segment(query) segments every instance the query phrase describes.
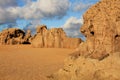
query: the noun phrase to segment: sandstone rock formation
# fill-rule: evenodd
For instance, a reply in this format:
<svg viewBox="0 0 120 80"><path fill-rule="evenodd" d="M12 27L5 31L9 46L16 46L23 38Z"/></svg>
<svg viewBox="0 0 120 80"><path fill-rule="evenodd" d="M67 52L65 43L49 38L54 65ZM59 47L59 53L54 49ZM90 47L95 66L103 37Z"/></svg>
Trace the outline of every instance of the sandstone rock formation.
<svg viewBox="0 0 120 80"><path fill-rule="evenodd" d="M120 66L119 68L120 64L120 53L114 53L114 55L108 57L100 61L96 59L86 58L81 56L77 58L73 58L69 57L69 58L65 60L64 68L60 69L58 72L53 74L47 77L51 80L120 80Z"/></svg>
<svg viewBox="0 0 120 80"><path fill-rule="evenodd" d="M81 43L74 53L71 54L65 61L64 67L61 69L56 73L50 76L48 76L49 79L54 80L120 80L120 68L117 66L120 66L120 51L119 46L120 48L120 14L120 0L101 0L101 1L97 3L88 10L87 11L84 15L84 23L80 30L86 37L87 39L86 41Z"/></svg>
<svg viewBox="0 0 120 80"><path fill-rule="evenodd" d="M0 34L0 44L3 45L8 44L6 45L15 44L21 44L25 41L23 39L25 35L25 32L22 30L15 28L11 28L3 30Z"/></svg>
<svg viewBox="0 0 120 80"><path fill-rule="evenodd" d="M120 42L120 25L119 27L120 23L120 1L118 0L101 0L100 2L93 6L88 10L87 11L84 15L84 24L81 28L80 31L81 29L81 31L87 38L86 42L81 45L80 48L84 46L85 48L86 46L86 50L83 50L79 52L83 54L83 55L87 56L89 55L90 57L97 58L103 55L104 54L108 54L113 53L117 51L120 51L118 48L119 46L120 48L119 40ZM86 54L87 53L89 54Z"/></svg>
<svg viewBox="0 0 120 80"><path fill-rule="evenodd" d="M24 38L25 41L24 44L31 44L32 40L31 30L27 30L26 34Z"/></svg>
<svg viewBox="0 0 120 80"><path fill-rule="evenodd" d="M36 34L37 33L34 37L32 41L32 46L35 47L39 47L44 48L42 47L53 48L77 48L82 41L81 39L77 38L71 38L67 37L65 33L62 28L53 28L49 30L47 28L45 25L40 25L42 26L38 26L36 30Z"/></svg>
<svg viewBox="0 0 120 80"><path fill-rule="evenodd" d="M22 44L30 44L31 43L31 39L32 35L31 37L31 32L29 29L25 35L25 32L23 30L15 28L9 28L7 29L6 29L1 32L0 33L0 45L9 45Z"/></svg>
<svg viewBox="0 0 120 80"><path fill-rule="evenodd" d="M38 26L36 30L36 34L33 36L31 35L31 31L29 30L26 31L26 33L22 30L21 29L13 28L6 29L1 32L0 33L0 44L3 45L8 45L12 44L10 45L17 44L32 44L33 47L37 47L42 48L46 47L47 48L77 48L82 41L81 39L77 38L71 38L67 37L65 33L62 28L53 28L49 30L47 28L45 25L40 25L42 26Z"/></svg>

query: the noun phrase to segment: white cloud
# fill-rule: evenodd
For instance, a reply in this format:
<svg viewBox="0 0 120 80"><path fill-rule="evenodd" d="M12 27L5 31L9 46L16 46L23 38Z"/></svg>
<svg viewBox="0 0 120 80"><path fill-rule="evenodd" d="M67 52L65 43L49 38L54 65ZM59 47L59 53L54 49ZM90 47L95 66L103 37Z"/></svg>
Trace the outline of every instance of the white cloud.
<svg viewBox="0 0 120 80"><path fill-rule="evenodd" d="M44 0L38 0L37 2L33 2L28 4L22 8L19 8L20 12L20 16L27 19L31 19L34 18L32 19L36 18L34 19L39 18L48 18L59 17L57 18L62 17L66 14L66 13L69 8L69 1L67 0L61 1L63 0L46 0L48 1Z"/></svg>
<svg viewBox="0 0 120 80"><path fill-rule="evenodd" d="M50 18L48 19L53 18L61 18L66 15L67 12L69 8L70 4L69 0L63 0L65 1L59 0L41 0L35 1L27 0L28 3L22 7L18 6L11 6L6 8L6 7L3 8L3 6L2 7L0 6L0 14L1 12L0 17L0 23L10 22L10 21L12 22L16 20L17 18L26 19L35 19ZM6 3L6 4L3 5L5 6L7 6L7 5L7 1L9 2L9 0L4 0L5 1L0 0L2 3L1 2L0 4L1 5L3 3ZM10 0L11 1L10 3L14 2L15 1L17 0Z"/></svg>
<svg viewBox="0 0 120 80"><path fill-rule="evenodd" d="M90 3L85 3L87 4L83 3L79 2L81 3L76 3L74 6L73 10L76 11L80 11L88 9L92 4Z"/></svg>
<svg viewBox="0 0 120 80"><path fill-rule="evenodd" d="M79 37L83 38L83 36L80 32L80 28L83 23L83 19L82 18L78 19L76 17L72 17L68 19L65 23L62 28L66 31L67 35L71 37Z"/></svg>
<svg viewBox="0 0 120 80"><path fill-rule="evenodd" d="M66 22L64 25L64 29L68 30L71 29L69 30L73 29L75 30L79 28L80 28L81 24L82 26L83 20L84 19L78 19L75 17L70 17Z"/></svg>

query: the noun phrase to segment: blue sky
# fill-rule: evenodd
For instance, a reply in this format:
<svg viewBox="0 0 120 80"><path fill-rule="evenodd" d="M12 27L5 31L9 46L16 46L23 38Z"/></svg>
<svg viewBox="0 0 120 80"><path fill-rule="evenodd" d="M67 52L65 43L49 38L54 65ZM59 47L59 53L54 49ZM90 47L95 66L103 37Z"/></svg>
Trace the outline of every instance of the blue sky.
<svg viewBox="0 0 120 80"><path fill-rule="evenodd" d="M0 30L11 27L15 27L23 29L32 29L30 30L34 31L37 25L40 24L40 25L43 24L47 25L48 28L58 27L62 27L69 36L76 37L82 37L79 31L79 29L83 22L82 16L85 11L91 6L100 0L0 0Z"/></svg>

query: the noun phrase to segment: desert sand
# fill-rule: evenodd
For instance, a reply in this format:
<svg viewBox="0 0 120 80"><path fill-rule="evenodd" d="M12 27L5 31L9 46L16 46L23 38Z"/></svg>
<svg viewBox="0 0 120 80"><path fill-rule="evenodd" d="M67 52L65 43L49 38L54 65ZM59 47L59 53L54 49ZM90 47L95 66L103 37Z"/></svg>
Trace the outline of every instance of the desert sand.
<svg viewBox="0 0 120 80"><path fill-rule="evenodd" d="M51 48L34 48L29 45L4 45L2 46L1 44L0 49L0 80L46 80L48 75L49 76L52 73L56 72L58 70L62 67L63 67L64 60L70 53L74 51L73 49Z"/></svg>

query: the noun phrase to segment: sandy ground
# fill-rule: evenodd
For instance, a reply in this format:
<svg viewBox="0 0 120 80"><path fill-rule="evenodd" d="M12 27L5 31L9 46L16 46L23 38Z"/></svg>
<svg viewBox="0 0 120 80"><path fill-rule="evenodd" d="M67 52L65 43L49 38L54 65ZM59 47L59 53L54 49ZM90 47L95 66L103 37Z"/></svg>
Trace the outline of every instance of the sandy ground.
<svg viewBox="0 0 120 80"><path fill-rule="evenodd" d="M18 46L0 46L0 80L46 80L46 76L49 76L50 74L55 72L60 69L63 65L64 59L72 52L74 51L71 49L66 49L50 48L33 48L29 45L18 45L20 46L16 45Z"/></svg>

